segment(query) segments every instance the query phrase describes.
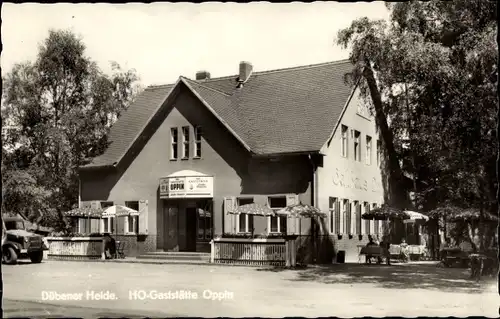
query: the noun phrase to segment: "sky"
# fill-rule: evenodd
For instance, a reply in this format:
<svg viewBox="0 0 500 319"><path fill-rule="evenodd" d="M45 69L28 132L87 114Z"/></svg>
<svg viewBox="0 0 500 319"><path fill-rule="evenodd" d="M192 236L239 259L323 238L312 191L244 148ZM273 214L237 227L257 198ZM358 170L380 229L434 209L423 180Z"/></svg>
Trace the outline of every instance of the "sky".
<svg viewBox="0 0 500 319"><path fill-rule="evenodd" d="M69 29L82 38L86 46L86 55L96 62L105 73L111 73L110 61L117 61L124 69L135 69L139 76L141 86L174 83L180 75L194 78L197 71L205 70L211 73L211 78L237 74L240 61L251 62L255 72L332 61L348 58L349 50L343 50L333 43L338 30L349 26L354 19L365 16L374 19L388 19L389 13L382 1L368 3L346 3L328 2L273 4L266 2L254 2L245 4L227 3L206 3L200 4L180 3L126 4L20 4L4 3L1 9L3 50L1 56L2 72L9 72L16 63L36 59L39 44L48 36L49 29Z"/></svg>

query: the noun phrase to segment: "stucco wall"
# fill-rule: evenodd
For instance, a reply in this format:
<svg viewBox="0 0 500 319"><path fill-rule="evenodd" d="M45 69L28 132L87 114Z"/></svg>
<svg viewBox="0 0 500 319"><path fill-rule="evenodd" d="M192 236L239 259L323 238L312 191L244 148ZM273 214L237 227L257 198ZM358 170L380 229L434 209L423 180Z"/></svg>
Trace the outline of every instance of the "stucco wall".
<svg viewBox="0 0 500 319"><path fill-rule="evenodd" d="M367 202L371 205L375 203L379 205L383 203L383 188L381 171L377 162L377 143L378 137L374 117L365 113L363 117L358 114L358 107L360 103L364 103L357 90L350 100L338 127L329 145L325 145L323 167L318 167L318 205L321 210L329 212L329 197L335 197L340 200L348 199L351 205L355 200L361 202L363 213L364 209L363 203ZM362 228L361 234L356 230L355 217L355 211L353 206L352 213L351 234L355 236L350 240L344 229L345 216L341 202L341 234L346 234L340 239L336 238L336 247L347 250L347 260L355 260L356 246L364 243L368 231L364 220L361 224ZM354 160L354 136L350 133L355 130L361 132L361 161ZM341 125L348 126L348 146L347 157L343 157L341 152L342 144L342 134ZM366 164L366 135L372 137L371 158L371 165ZM327 226L325 232L330 232L330 217L324 222ZM370 227L372 234L375 225L372 221ZM358 235L366 235L361 242Z"/></svg>
<svg viewBox="0 0 500 319"><path fill-rule="evenodd" d="M297 156L274 159L251 159L250 154L241 144L216 118L212 113L195 98L193 94L184 88L171 106L165 106L165 117L159 121L150 137L140 151L129 160L129 164L115 172L99 172L95 173L85 172L81 175L81 201L100 200L108 200L120 205L132 200L148 200L148 213L143 222L150 236L156 236L157 247L162 249L163 227L163 201L159 199L159 179L181 170L193 170L205 174L214 176L214 234L223 234L223 199L228 196L252 196L256 202L264 204L267 200L268 195L299 194L299 198L305 203L310 203L310 182L312 174L307 157ZM170 128L178 127L180 141L181 126L191 126L191 139L193 139L193 127L198 125L203 128L202 155L201 159L170 160ZM263 221L266 225L255 226L267 228L267 223ZM179 156L181 150L179 145Z"/></svg>

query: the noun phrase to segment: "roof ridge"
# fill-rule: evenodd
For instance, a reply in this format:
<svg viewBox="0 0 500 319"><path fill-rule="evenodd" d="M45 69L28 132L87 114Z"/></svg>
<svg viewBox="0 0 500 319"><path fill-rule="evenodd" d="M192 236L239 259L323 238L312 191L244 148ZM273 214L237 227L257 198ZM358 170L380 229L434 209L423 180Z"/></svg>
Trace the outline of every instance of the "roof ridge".
<svg viewBox="0 0 500 319"><path fill-rule="evenodd" d="M253 72L253 75L258 75L271 73L288 71L295 70L311 68L324 66L327 65L334 65L349 62L349 59L344 59L342 60L332 61L305 65L292 67L288 67L270 70L263 71Z"/></svg>
<svg viewBox="0 0 500 319"><path fill-rule="evenodd" d="M349 62L349 58L340 60L325 62L298 66L275 69L262 71L252 72L252 75L259 75L273 73L278 72L282 72L296 70L318 67L329 65L334 65ZM215 81L222 80L230 79L239 76L236 74L230 75L220 77L212 78L207 79L203 80L203 83ZM160 85L151 85L145 88L150 89L163 88L167 86L173 85L175 84L164 84ZM212 89L219 92L230 96L225 92L205 86L205 88ZM200 82L196 81L184 76L180 76L189 80L201 85Z"/></svg>
<svg viewBox="0 0 500 319"><path fill-rule="evenodd" d="M172 83L170 84L153 85L150 85L145 88L145 90L152 89L162 88L166 88L166 87L175 85L175 83Z"/></svg>
<svg viewBox="0 0 500 319"><path fill-rule="evenodd" d="M182 78L190 82L200 86L204 88L215 92L218 93L222 94L227 97L230 97L231 95L227 93L217 89L210 87L204 85L197 81L187 78L183 76L182 77Z"/></svg>

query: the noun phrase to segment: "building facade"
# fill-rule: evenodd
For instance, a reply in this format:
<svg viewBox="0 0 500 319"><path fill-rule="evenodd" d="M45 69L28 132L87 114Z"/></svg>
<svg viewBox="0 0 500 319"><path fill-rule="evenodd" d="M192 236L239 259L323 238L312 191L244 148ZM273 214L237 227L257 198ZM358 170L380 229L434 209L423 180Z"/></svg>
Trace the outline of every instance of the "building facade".
<svg viewBox="0 0 500 319"><path fill-rule="evenodd" d="M357 92L344 83L343 76L352 69L348 60L329 63L263 72L252 72L251 64L242 62L237 76L211 79L208 72L199 72L195 81L182 77L175 84L147 88L112 127L109 145L105 153L80 169L80 206L97 206L122 205L139 210L139 216L103 221L103 228L116 234L129 243L129 256L149 251L209 251L209 241L216 236L269 236L301 233L304 244L311 233L311 221L272 217L234 215L230 213L236 206L254 202L278 209L299 202L318 206L330 216L316 229L329 238L333 250L345 250L348 257L353 256L357 245L367 238L349 238L349 235L371 234L376 226L364 222L359 225L354 213L381 203L383 197L377 160L377 140L374 121L361 105Z"/></svg>

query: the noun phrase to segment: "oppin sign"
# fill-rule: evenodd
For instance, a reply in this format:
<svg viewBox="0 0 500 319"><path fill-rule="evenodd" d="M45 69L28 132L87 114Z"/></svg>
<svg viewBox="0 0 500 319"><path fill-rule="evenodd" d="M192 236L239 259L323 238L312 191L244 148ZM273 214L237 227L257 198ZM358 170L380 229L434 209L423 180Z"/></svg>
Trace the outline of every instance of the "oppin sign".
<svg viewBox="0 0 500 319"><path fill-rule="evenodd" d="M187 177L168 177L160 179L160 198L213 198L213 176L201 176L197 177L189 176Z"/></svg>

